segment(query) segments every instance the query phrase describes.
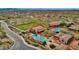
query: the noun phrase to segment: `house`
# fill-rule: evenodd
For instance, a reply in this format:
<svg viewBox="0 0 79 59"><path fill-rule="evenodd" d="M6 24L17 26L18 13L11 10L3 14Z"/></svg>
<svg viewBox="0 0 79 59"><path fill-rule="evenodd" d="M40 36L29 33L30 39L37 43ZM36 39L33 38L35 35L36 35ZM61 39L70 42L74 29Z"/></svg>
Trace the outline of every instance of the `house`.
<svg viewBox="0 0 79 59"><path fill-rule="evenodd" d="M62 22L63 21L53 21L55 22L50 22L49 25L50 27L54 26L55 27L59 26Z"/></svg>
<svg viewBox="0 0 79 59"><path fill-rule="evenodd" d="M53 49L56 50L65 50L69 47L67 45L61 44L60 45Z"/></svg>
<svg viewBox="0 0 79 59"><path fill-rule="evenodd" d="M72 25L68 28L75 31L79 31L79 25L77 24L73 25Z"/></svg>
<svg viewBox="0 0 79 59"><path fill-rule="evenodd" d="M32 32L39 33L40 33L44 31L45 29L45 28L41 26L38 26L33 28L29 31L31 32L34 33Z"/></svg>
<svg viewBox="0 0 79 59"><path fill-rule="evenodd" d="M72 22L65 22L66 26L69 27L75 23Z"/></svg>
<svg viewBox="0 0 79 59"><path fill-rule="evenodd" d="M64 44L68 44L72 41L73 35L68 34L60 32L61 33L56 34L55 36L59 38L60 42Z"/></svg>
<svg viewBox="0 0 79 59"><path fill-rule="evenodd" d="M75 40L75 39L71 42L70 47L71 47L75 50L79 50L79 40Z"/></svg>
<svg viewBox="0 0 79 59"><path fill-rule="evenodd" d="M60 44L59 39L58 37L52 36L50 38L49 36L49 40L48 38L49 42L53 43Z"/></svg>

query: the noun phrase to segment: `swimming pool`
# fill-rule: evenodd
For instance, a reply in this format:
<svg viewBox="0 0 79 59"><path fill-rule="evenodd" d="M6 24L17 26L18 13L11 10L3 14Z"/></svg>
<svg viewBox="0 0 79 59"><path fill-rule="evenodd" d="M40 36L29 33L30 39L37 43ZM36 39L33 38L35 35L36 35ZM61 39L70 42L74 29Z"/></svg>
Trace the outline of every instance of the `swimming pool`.
<svg viewBox="0 0 79 59"><path fill-rule="evenodd" d="M57 33L61 32L61 30L62 29L58 28L53 31Z"/></svg>
<svg viewBox="0 0 79 59"><path fill-rule="evenodd" d="M32 37L36 40L38 40L42 42L46 42L47 44L48 40L43 37L39 36L40 35L33 34Z"/></svg>

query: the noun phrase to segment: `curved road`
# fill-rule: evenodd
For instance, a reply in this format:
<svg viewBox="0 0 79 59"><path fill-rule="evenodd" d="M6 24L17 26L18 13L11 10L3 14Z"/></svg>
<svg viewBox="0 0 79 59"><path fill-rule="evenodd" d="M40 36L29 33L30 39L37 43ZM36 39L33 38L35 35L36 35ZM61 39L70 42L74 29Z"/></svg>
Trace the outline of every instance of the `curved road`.
<svg viewBox="0 0 79 59"><path fill-rule="evenodd" d="M13 48L12 46L11 50L37 50L34 48L30 47L24 44L26 43L23 42L23 38L20 36L16 34L16 33L9 29L7 24L5 23L7 22L1 21L0 20L1 26L2 27L3 27L5 32L6 32L9 37L13 38L15 42Z"/></svg>

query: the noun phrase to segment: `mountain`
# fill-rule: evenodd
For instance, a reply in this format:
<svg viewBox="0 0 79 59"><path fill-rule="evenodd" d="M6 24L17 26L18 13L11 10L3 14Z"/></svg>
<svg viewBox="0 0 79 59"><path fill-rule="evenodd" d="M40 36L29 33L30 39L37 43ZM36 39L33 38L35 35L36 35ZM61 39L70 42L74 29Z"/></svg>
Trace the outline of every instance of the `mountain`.
<svg viewBox="0 0 79 59"><path fill-rule="evenodd" d="M26 10L79 10L79 8L0 8L0 11L13 11Z"/></svg>

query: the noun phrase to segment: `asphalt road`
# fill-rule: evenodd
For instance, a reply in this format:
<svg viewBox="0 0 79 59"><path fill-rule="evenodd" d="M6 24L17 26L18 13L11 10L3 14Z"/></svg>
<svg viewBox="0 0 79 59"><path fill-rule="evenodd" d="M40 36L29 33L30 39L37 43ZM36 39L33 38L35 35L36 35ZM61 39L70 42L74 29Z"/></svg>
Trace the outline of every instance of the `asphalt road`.
<svg viewBox="0 0 79 59"><path fill-rule="evenodd" d="M11 49L12 50L36 50L36 49L25 45L21 37L11 30L9 29L7 24L5 23L7 22L1 21L0 20L1 25L4 29L4 30L7 34L8 36L9 34L9 37L13 38L15 42L14 45Z"/></svg>

